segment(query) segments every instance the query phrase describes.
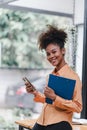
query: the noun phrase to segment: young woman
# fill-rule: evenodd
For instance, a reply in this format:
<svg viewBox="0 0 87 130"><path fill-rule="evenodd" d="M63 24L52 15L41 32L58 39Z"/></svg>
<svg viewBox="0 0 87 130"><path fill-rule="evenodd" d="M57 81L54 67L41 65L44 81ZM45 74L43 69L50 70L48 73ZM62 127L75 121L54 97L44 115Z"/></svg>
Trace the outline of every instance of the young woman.
<svg viewBox="0 0 87 130"><path fill-rule="evenodd" d="M73 99L71 100L66 100L63 98L55 94L55 92L48 86L45 87L44 94L42 94L36 90L33 90L32 86L28 83L25 84L27 92L30 93L34 94L34 101L43 103L43 108L41 113L37 121L32 130L72 130L72 118L73 112L75 112L80 113L82 109L82 97L81 93L82 89L82 85L80 80L78 76L69 66L66 62L64 58L65 54L65 50L64 46L67 39L67 35L65 31L61 29L59 29L54 26L49 25L47 30L46 31L41 33L39 37L39 47L42 51L44 49L46 52L47 60L55 67L52 73L53 74L57 76L62 76L68 78L70 78L76 80L75 88L74 90ZM46 98L47 97L53 100L53 103L51 104L47 104L45 100Z"/></svg>

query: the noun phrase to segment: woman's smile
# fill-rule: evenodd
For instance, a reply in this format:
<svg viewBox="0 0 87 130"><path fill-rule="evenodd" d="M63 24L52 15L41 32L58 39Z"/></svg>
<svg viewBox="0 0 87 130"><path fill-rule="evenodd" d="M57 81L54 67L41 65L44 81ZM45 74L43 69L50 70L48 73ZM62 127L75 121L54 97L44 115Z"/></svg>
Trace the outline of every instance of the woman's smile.
<svg viewBox="0 0 87 130"><path fill-rule="evenodd" d="M53 58L50 60L51 64L54 64L58 62L58 60L55 56L55 58Z"/></svg>

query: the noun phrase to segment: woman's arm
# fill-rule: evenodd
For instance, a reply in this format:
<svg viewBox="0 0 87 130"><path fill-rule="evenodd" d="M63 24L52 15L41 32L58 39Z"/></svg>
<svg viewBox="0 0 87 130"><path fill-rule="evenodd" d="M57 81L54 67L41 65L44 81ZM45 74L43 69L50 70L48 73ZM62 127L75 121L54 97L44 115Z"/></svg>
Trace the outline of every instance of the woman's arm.
<svg viewBox="0 0 87 130"><path fill-rule="evenodd" d="M25 83L26 87L26 91L29 93L33 94L34 96L34 101L44 103L45 101L45 95L36 90L32 84L27 81Z"/></svg>
<svg viewBox="0 0 87 130"><path fill-rule="evenodd" d="M74 91L73 100L66 100L58 96L56 96L56 98L54 102L53 103L54 107L58 107L62 109L71 111L79 113L82 111L82 85L79 79L76 81L75 91L74 89Z"/></svg>
<svg viewBox="0 0 87 130"><path fill-rule="evenodd" d="M37 102L45 103L45 95L37 91L36 92L34 95L34 101Z"/></svg>

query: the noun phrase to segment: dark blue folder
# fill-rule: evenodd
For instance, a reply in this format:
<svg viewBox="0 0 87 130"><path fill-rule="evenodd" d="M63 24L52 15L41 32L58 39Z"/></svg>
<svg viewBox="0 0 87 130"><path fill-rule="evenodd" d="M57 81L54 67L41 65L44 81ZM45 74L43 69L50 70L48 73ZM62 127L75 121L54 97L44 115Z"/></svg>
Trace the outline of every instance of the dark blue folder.
<svg viewBox="0 0 87 130"><path fill-rule="evenodd" d="M68 100L72 100L74 89L75 86L76 80L71 79L59 76L58 76L51 74L49 76L48 87L52 88L58 96L62 97L63 98ZM52 100L50 98L46 98L46 102L50 104L52 104Z"/></svg>

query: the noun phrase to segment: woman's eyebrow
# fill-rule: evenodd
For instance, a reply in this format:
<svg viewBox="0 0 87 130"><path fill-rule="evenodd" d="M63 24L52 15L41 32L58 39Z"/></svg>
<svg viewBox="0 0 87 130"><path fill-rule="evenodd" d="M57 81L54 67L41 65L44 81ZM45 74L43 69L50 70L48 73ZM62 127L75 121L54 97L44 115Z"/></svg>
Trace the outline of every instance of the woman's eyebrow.
<svg viewBox="0 0 87 130"><path fill-rule="evenodd" d="M56 51L58 49L56 48L53 49L49 51L52 51ZM49 53L50 52L48 51L45 52Z"/></svg>
<svg viewBox="0 0 87 130"><path fill-rule="evenodd" d="M53 51L58 50L56 49L58 48L54 48L54 49L51 50Z"/></svg>

